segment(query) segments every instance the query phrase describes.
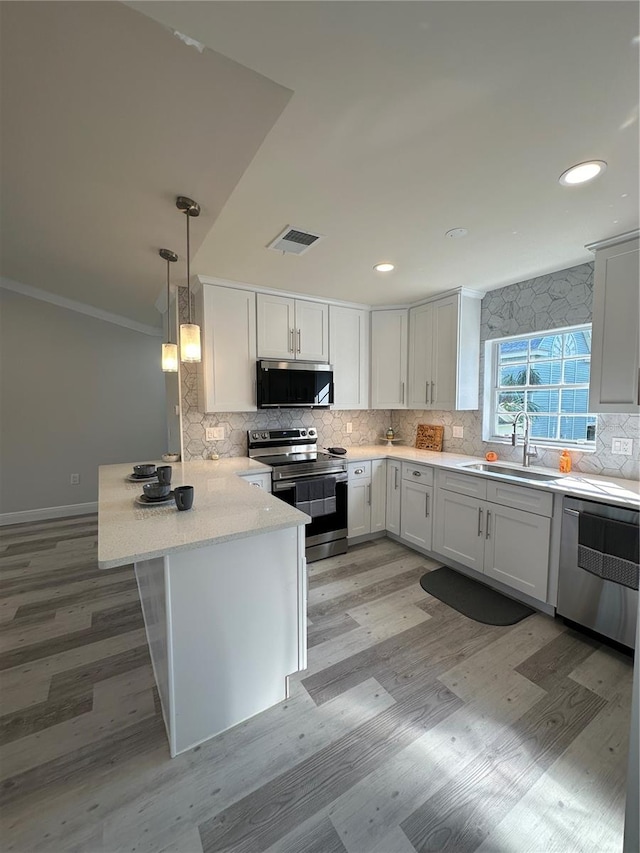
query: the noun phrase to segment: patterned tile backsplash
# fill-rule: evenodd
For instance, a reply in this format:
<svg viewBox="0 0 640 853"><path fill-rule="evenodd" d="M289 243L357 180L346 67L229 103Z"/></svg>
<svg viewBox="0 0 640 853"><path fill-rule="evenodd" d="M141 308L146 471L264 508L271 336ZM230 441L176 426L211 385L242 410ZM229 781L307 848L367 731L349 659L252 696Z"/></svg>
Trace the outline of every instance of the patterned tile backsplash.
<svg viewBox="0 0 640 853"><path fill-rule="evenodd" d="M400 410L336 411L288 410L235 413L203 414L198 410L196 365L182 365L182 422L185 459L207 458L214 449L220 456L246 455L246 430L316 426L320 446L349 446L375 444L389 425L410 445L414 444L418 423L444 424L444 450L482 457L490 449L496 451L502 460L521 461L522 448L482 441L482 411L451 412ZM584 323L590 321L593 286L593 263L588 263L488 292L482 301L481 326L480 401L484 378L484 344L488 340ZM640 478L639 444L640 424L638 415L598 415L597 451L589 453L571 451L574 471L635 479ZM634 456L611 455L612 437L633 438ZM558 468L559 450L546 449L534 463L553 468ZM226 437L224 441L205 442L205 428L223 425ZM186 292L180 289L180 315L186 314ZM453 425L463 427L464 438L453 438ZM348 421L354 426L352 434L345 433Z"/></svg>

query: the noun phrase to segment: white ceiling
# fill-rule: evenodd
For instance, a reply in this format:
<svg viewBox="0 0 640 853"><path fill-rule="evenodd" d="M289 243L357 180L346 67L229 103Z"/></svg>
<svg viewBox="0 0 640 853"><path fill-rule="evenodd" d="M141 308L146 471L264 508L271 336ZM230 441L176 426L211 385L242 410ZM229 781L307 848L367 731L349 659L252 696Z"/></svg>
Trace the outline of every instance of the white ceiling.
<svg viewBox="0 0 640 853"><path fill-rule="evenodd" d="M202 204L202 216L191 220L193 245L197 248L261 143L292 94L289 90L210 50L201 54L174 37L166 28L119 3L53 2L2 2L1 196L2 276L148 324L159 325L161 319L154 305L166 277L166 265L158 256L160 246L176 250L181 260L172 267L175 282L185 281L186 217L175 208L175 196L187 194Z"/></svg>
<svg viewBox="0 0 640 853"><path fill-rule="evenodd" d="M592 259L583 245L638 226L638 43L638 3L596 2L142 2L139 9L291 89L293 97L229 199L195 258L195 271L261 285L376 304L411 299L459 285L485 290ZM279 255L264 248L288 223L325 234L326 239L300 257ZM556 180L565 168L594 156L609 162L608 172L592 185L565 189ZM371 270L381 259L395 262L397 269L386 277ZM444 232L455 227L467 227L470 235L461 241L444 238Z"/></svg>
<svg viewBox="0 0 640 853"><path fill-rule="evenodd" d="M203 204L203 216L194 223L193 272L287 290L375 304L412 300L459 285L489 289L591 259L583 244L638 228L638 3L628 2L169 2L129 3L136 11L116 3L3 3L3 21L3 275L148 322L163 279L153 255L163 243L183 254L184 222L172 205L176 193L190 194ZM327 237L303 256L282 256L264 247L287 225L308 228ZM607 160L609 168L594 184L564 189L556 180L565 168L588 157ZM202 54L173 37L174 28L211 47ZM379 260L392 260L398 268L386 277L371 270ZM470 229L462 241L443 237L454 226Z"/></svg>

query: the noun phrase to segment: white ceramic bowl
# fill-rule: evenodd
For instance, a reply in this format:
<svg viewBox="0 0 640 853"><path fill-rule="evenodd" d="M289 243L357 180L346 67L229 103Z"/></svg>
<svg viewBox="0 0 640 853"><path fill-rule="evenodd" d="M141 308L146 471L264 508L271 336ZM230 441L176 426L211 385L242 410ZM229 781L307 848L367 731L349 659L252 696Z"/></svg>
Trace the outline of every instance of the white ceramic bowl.
<svg viewBox="0 0 640 853"><path fill-rule="evenodd" d="M170 462L175 462L179 461L181 455L177 454L166 453L162 455L162 457L163 461Z"/></svg>

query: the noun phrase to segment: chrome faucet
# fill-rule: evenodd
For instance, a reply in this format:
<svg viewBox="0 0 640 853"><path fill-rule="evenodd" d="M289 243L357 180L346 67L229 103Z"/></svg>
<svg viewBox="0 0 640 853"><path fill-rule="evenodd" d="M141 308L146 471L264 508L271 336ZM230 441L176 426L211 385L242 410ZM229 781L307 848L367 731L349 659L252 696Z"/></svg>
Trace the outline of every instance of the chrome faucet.
<svg viewBox="0 0 640 853"><path fill-rule="evenodd" d="M525 424L523 451L523 459L522 463L523 467L530 467L530 459L539 457L535 445L531 451L529 448L529 432L531 423L529 415L526 411L522 410L515 415L513 423L513 430L511 438L512 446L516 447L517 441L516 428L520 417L524 418Z"/></svg>

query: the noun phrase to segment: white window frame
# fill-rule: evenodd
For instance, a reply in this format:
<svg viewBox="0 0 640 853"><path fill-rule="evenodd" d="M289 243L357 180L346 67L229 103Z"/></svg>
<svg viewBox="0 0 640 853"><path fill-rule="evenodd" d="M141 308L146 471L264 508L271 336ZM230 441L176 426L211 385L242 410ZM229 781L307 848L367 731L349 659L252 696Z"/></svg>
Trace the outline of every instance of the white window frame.
<svg viewBox="0 0 640 853"><path fill-rule="evenodd" d="M537 331L487 340L485 346L484 396L483 415L483 441L501 444L511 444L510 438L495 433L495 415L497 410L499 345L506 342L529 339L549 335L557 335L588 330L591 331L592 323L583 323L578 325ZM595 436L594 441L539 438L531 438L531 442L540 447L577 449L583 452L595 452L598 428L597 415L593 413L584 413L595 418L596 422ZM588 383L577 385L565 385L561 383L553 386L525 386L527 390L555 390L588 388ZM518 437L523 434L524 427L522 420L518 427ZM553 360L565 361L564 352L561 357ZM563 415L559 412L558 417Z"/></svg>

